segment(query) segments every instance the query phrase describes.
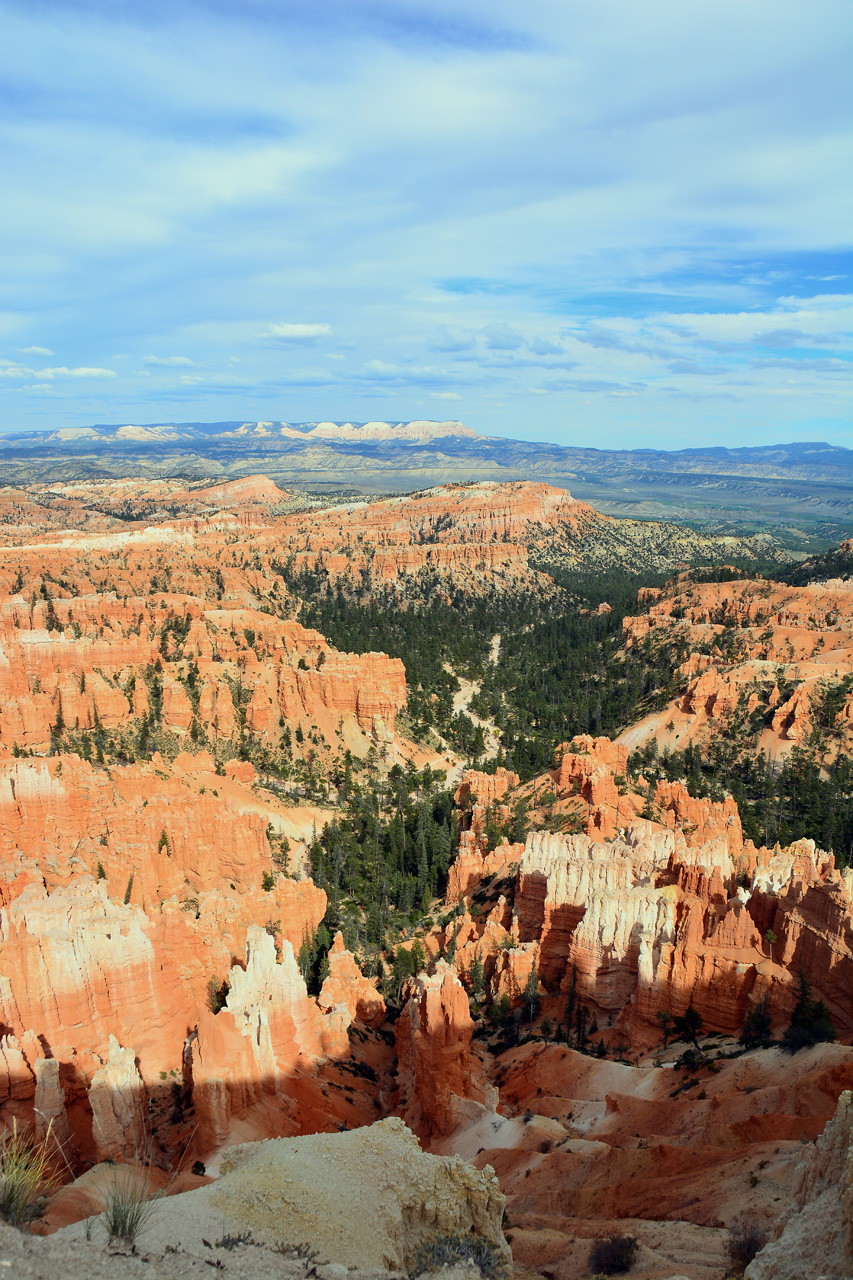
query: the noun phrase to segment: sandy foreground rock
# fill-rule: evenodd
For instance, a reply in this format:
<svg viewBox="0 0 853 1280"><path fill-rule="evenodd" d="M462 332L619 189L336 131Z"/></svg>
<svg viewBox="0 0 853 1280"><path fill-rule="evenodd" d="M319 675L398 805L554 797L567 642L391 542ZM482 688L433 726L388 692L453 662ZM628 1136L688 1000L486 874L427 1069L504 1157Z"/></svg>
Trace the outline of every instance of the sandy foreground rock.
<svg viewBox="0 0 853 1280"><path fill-rule="evenodd" d="M776 1228L782 1228L779 1238L765 1247L746 1270L747 1280L795 1280L808 1275L845 1278L853 1275L853 1093L846 1091L840 1096L835 1115L798 1167L790 1212L781 1217Z"/></svg>
<svg viewBox="0 0 853 1280"><path fill-rule="evenodd" d="M149 1251L132 1253L128 1250L111 1248L101 1241L65 1240L55 1236L43 1239L27 1235L0 1223L0 1275L22 1280L132 1280L139 1276L147 1280L203 1280L213 1271L228 1273L229 1280L320 1280L402 1280L402 1273L375 1269L347 1269L340 1264L320 1265L310 1259L284 1255L248 1244L229 1249L212 1249L206 1258L192 1256L180 1250L159 1254ZM465 1264L445 1268L431 1275L437 1280L482 1280L478 1267Z"/></svg>
<svg viewBox="0 0 853 1280"><path fill-rule="evenodd" d="M479 1171L456 1156L439 1158L422 1152L415 1137L400 1119L388 1118L372 1126L345 1133L267 1140L232 1149L222 1165L222 1176L214 1183L158 1203L137 1242L139 1250L162 1256L176 1249L192 1257L214 1261L224 1250L215 1243L251 1234L257 1253L309 1244L319 1263L369 1271L406 1270L418 1245L436 1235L476 1235L491 1244L499 1260L511 1268L511 1254L500 1227L505 1201L492 1170ZM100 1221L92 1220L65 1228L52 1237L70 1242L104 1234Z"/></svg>

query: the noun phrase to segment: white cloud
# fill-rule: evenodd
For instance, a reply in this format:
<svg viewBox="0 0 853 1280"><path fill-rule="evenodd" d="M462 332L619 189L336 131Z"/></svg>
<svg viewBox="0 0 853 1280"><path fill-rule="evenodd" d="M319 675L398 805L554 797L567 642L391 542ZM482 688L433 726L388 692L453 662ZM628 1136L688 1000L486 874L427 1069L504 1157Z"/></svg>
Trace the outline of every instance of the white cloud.
<svg viewBox="0 0 853 1280"><path fill-rule="evenodd" d="M275 323L270 326L270 333L276 337L296 341L301 341L315 339L332 334L332 327L327 323Z"/></svg>
<svg viewBox="0 0 853 1280"><path fill-rule="evenodd" d="M116 418L211 417L284 414L292 418L368 418L379 410L372 396L396 397L381 412L405 417L414 395L460 385L474 426L564 440L571 430L600 444L664 442L663 377L673 359L720 370L713 392L736 364L751 404L707 419L722 444L788 426L775 406L758 404L774 374L748 366L760 335L781 350L795 330L845 351L837 302L797 297L820 288L845 289L841 247L849 240L844 122L836 106L849 74L837 34L847 17L844 0L817 0L817 8L769 0L704 6L613 2L609 6L519 5L502 0L431 0L430 5L354 5L346 22L326 23L316 6L211 3L133 8L55 0L66 20L45 24L40 5L8 5L3 37L15 70L15 110L0 117L0 137L12 186L0 208L0 245L16 245L0 267L15 302L0 324L15 344L48 332L67 359L87 352L193 350L193 357L151 356L133 379L73 366L39 374L15 365L6 377L56 383L72 411L95 413L91 378L108 379ZM585 385L646 381L646 402L628 427L618 413L573 419L555 386L527 413L544 366L565 369L567 352ZM805 434L822 430L812 396L823 375L815 368L797 406ZM181 383L179 374L227 368L239 356L240 377ZM313 343L334 375L298 367ZM444 353L434 369L415 366L427 351ZM30 364L53 356L34 347L23 354ZM496 392L506 413L491 414Z"/></svg>
<svg viewBox="0 0 853 1280"><path fill-rule="evenodd" d="M494 350L515 351L523 345L524 341L522 336L505 323L491 323L483 331L486 341L486 346L490 349Z"/></svg>
<svg viewBox="0 0 853 1280"><path fill-rule="evenodd" d="M535 354L540 355L563 354L563 349L561 345L551 341L542 337L536 337L528 344L530 349Z"/></svg>
<svg viewBox="0 0 853 1280"><path fill-rule="evenodd" d="M45 356L51 356L55 353L50 349L40 346L27 346L29 347L18 348L23 354L27 354Z"/></svg>
<svg viewBox="0 0 853 1280"><path fill-rule="evenodd" d="M12 362L0 361L0 376L15 378L37 377L49 379L64 378L113 378L117 376L114 370L96 367L69 367L63 366L43 368L38 370Z"/></svg>
<svg viewBox="0 0 853 1280"><path fill-rule="evenodd" d="M477 343L472 331L455 325L443 324L437 327L428 343L431 349L444 352L455 352L473 349Z"/></svg>
<svg viewBox="0 0 853 1280"><path fill-rule="evenodd" d="M454 400L458 401L462 399L462 396L454 392L432 392L430 393L431 398L439 400Z"/></svg>

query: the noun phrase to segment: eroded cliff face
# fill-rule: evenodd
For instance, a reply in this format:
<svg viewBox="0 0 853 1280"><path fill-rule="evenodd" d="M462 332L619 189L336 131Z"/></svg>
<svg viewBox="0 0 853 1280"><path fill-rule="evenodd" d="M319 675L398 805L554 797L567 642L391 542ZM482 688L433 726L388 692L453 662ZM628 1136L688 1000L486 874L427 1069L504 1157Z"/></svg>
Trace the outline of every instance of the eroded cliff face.
<svg viewBox="0 0 853 1280"><path fill-rule="evenodd" d="M223 1145L238 1121L262 1135L362 1124L375 1118L380 1083L374 1065L385 1071L382 1043L368 1039L366 1063L352 1088L349 1026L363 1012L376 1019L381 1002L348 953L341 950L353 1012L344 1001L322 1007L308 995L287 937L281 937L280 954L271 933L237 913L216 915L216 892L209 892L207 912L185 911L173 898L156 910L111 901L105 882L79 876L48 894L41 885L29 884L0 913L0 1019L6 1031L0 1043L0 1113L29 1124L34 1114L67 1138L69 1159L135 1158L144 1151L166 1165L188 1145L204 1159ZM302 926L302 934L315 928L325 909L325 896L311 884L288 882L296 890L309 888L317 905ZM227 992L222 1010L214 1014L208 1003L222 985ZM243 952L246 966L229 964L231 955ZM291 914L287 927L296 934L298 920Z"/></svg>
<svg viewBox="0 0 853 1280"><path fill-rule="evenodd" d="M450 1133L459 1122L459 1103L466 1099L484 1101L484 1082L471 1053L472 1022L467 994L453 969L440 959L431 975L421 974L408 984L404 992L405 1004L396 1024L396 1041L401 1114L417 1135L426 1138Z"/></svg>
<svg viewBox="0 0 853 1280"><path fill-rule="evenodd" d="M215 916L220 930L225 917L245 924L260 917L283 920L282 932L299 946L304 927L315 927L325 908L325 896L312 883L278 877L269 893L262 891L263 875L279 870L274 858L282 835L302 844L323 813L310 807L304 812L286 806L271 791L254 788L255 771L247 762L229 764L220 777L209 754L181 754L171 763L156 754L150 762L104 767L67 753L49 758L0 758L0 900L10 901L25 883L42 883L51 890L85 874L102 879L112 900L127 900L150 910L173 898L200 917Z"/></svg>
<svg viewBox="0 0 853 1280"><path fill-rule="evenodd" d="M847 1276L853 1274L853 1095L848 1089L839 1098L835 1114L814 1145L804 1156L797 1169L790 1206L776 1224L778 1238L763 1249L745 1272L746 1280L796 1280L808 1274Z"/></svg>
<svg viewBox="0 0 853 1280"><path fill-rule="evenodd" d="M668 707L645 718L622 734L620 740L633 749L654 738L662 748L682 749L689 744L704 746L736 727L738 734L751 740L755 749L775 759L808 742L815 730L820 734L822 752L827 759L849 748L853 731L853 692L848 688L841 698L830 734L820 708L827 691L853 675L853 584L848 578L791 587L758 578L721 583L693 583L687 573L662 588L644 588L640 599L648 608L641 616L624 619L625 637L629 648L648 638L655 644L685 643L690 654L679 670L681 688Z"/></svg>
<svg viewBox="0 0 853 1280"><path fill-rule="evenodd" d="M245 968L237 964L230 970L225 1006L218 1012L202 1011L191 1043L192 1087L201 1149L218 1149L230 1135L234 1120L244 1120L251 1109L267 1095L279 1100L292 1120L297 1119L299 1107L297 1077L310 1082L320 1061L327 1056L348 1057L347 1020L334 1011L326 1018L310 998L289 942L283 942L280 961L272 937L262 928L253 924L248 931Z"/></svg>
<svg viewBox="0 0 853 1280"><path fill-rule="evenodd" d="M315 725L331 739L341 720L370 735L377 721L390 731L406 698L403 663L380 654L346 655L334 651L318 633L272 617L247 604L237 608L206 608L197 597L173 592L163 598L166 615L151 598L92 595L30 603L0 600L0 744L8 749L45 752L65 730L76 735L135 730L141 717L192 744L201 738L214 742L238 738L242 730L278 742L283 726Z"/></svg>
<svg viewBox="0 0 853 1280"><path fill-rule="evenodd" d="M849 992L853 987L853 910L850 874L836 871L833 858L804 839L785 849L757 848L744 840L736 802L693 799L681 783L659 782L650 801L648 790L625 784L627 749L604 739L577 739L566 748L559 766L534 784L502 791L501 804L551 786L551 800L534 813L557 826L566 814L586 828L585 834L533 831L523 847L503 844L484 854L478 844L464 843L450 877L451 900L479 907L477 918L467 913L453 924L459 967L468 973L477 954L484 964L492 1000L505 995L518 1004L534 964L546 992L567 994L570 986L606 1028L605 1042L626 1037L635 1044L658 1033L657 1011L679 1016L692 1003L710 1027L737 1035L751 1006L764 1000L776 1025L782 1025L792 1010L800 971L827 1003L840 1034L853 1032ZM501 896L496 897L495 876L510 877ZM448 925L441 945L449 945L451 929ZM474 777L457 794L478 785ZM650 808L655 818L638 816Z"/></svg>
<svg viewBox="0 0 853 1280"><path fill-rule="evenodd" d="M333 951L322 1007L308 994L292 958L326 913L326 895L306 877L308 844L330 816L331 761L376 751L382 761L425 756L395 734L395 716L407 698L404 665L381 654L342 655L297 621L281 576L290 545L281 523L299 503L261 476L191 491L171 482L85 486L5 496L0 598L0 1117L50 1127L74 1160L127 1159L144 1147L166 1164L189 1139L202 1156L223 1143L235 1123L267 1134L374 1120L388 1053L373 1029L384 1016L384 1003L342 944ZM302 805L284 794L284 779L303 768L313 782ZM347 1032L354 1021L365 1039L352 1050Z"/></svg>

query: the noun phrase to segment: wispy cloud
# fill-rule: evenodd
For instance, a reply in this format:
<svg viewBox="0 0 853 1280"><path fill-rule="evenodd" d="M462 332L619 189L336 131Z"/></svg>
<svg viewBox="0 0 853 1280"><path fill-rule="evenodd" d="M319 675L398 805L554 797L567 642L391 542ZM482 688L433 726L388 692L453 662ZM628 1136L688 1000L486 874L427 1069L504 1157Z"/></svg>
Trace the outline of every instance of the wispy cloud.
<svg viewBox="0 0 853 1280"><path fill-rule="evenodd" d="M524 338L509 325L505 323L492 323L483 330L486 344L490 350L507 351L518 350L524 343Z"/></svg>
<svg viewBox="0 0 853 1280"><path fill-rule="evenodd" d="M332 335L332 327L327 323L273 323L269 331L272 336L290 341L303 342L317 339L324 336Z"/></svg>
<svg viewBox="0 0 853 1280"><path fill-rule="evenodd" d="M838 0L803 5L719 0L712 20L690 5L520 6L507 0L329 0L322 5L269 4L264 0L142 0L2 0L7 69L0 133L8 177L0 212L4 289L2 386L19 425L146 419L146 406L188 417L353 418L415 415L416 402L463 396L466 422L488 432L614 443L683 443L687 433L732 444L798 428L807 439L821 398L821 433L847 440L844 370L830 362L849 353L849 132L836 107L848 79L849 6Z"/></svg>
<svg viewBox="0 0 853 1280"><path fill-rule="evenodd" d="M0 376L11 378L24 378L35 377L53 380L66 378L85 379L111 379L117 376L115 371L107 368L87 366L81 366L70 368L65 366L49 367L36 370L22 365L7 363L0 363Z"/></svg>

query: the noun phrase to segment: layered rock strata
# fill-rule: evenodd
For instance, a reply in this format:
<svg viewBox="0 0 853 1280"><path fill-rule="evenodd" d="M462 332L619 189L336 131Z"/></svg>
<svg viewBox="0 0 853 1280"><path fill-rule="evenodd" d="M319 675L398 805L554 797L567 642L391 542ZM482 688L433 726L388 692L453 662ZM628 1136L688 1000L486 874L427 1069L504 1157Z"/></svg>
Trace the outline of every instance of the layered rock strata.
<svg viewBox="0 0 853 1280"><path fill-rule="evenodd" d="M467 973L478 954L490 981L490 996L520 1001L534 964L547 992L574 991L617 1034L648 1034L660 1011L674 1017L693 1003L710 1027L738 1034L749 1008L764 1001L777 1024L791 1014L800 970L827 1004L840 1035L853 1031L849 993L853 979L853 876L835 870L833 857L804 839L784 850L759 849L744 840L737 806L731 797L718 801L693 799L681 783L659 782L653 793L625 783L626 748L603 739L577 739L564 751L560 764L536 784L502 794L502 804L550 784L558 806L584 802L586 834L531 832L524 847L501 845L486 854L478 842L464 841L449 880L451 901L486 904L476 919L468 913L452 925L458 967ZM511 908L506 897L495 900L493 875L515 875ZM638 816L651 807L653 820ZM449 926L442 945L450 943Z"/></svg>

